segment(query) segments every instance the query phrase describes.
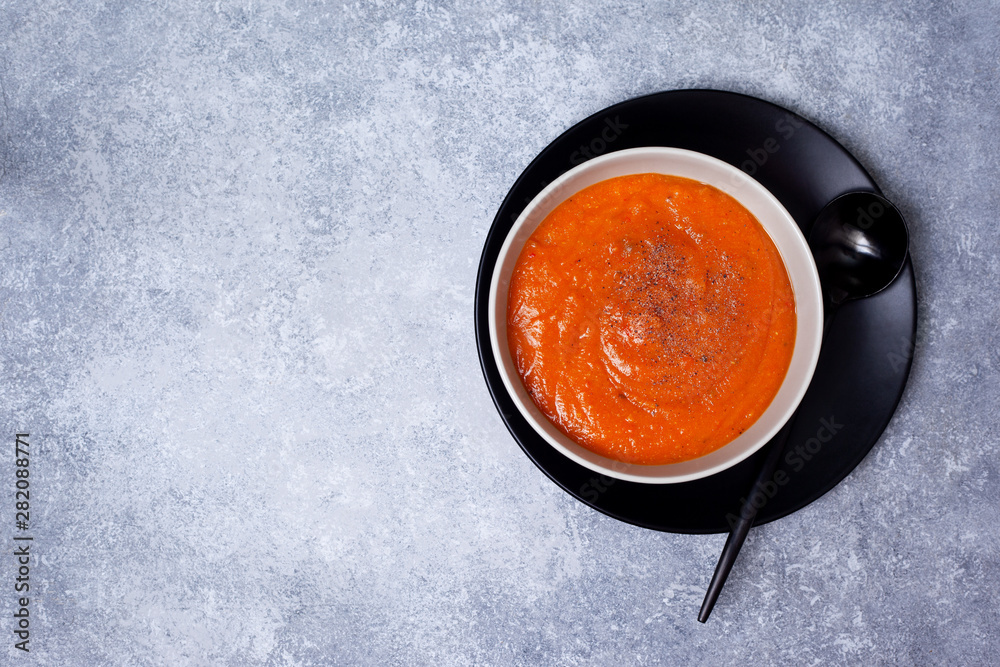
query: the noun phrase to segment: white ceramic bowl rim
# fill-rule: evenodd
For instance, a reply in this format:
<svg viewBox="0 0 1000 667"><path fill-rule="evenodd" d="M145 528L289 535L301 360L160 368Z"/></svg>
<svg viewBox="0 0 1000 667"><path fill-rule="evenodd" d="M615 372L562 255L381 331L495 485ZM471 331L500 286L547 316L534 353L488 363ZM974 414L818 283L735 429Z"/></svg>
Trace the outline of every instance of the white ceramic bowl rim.
<svg viewBox="0 0 1000 667"><path fill-rule="evenodd" d="M548 443L570 459L598 473L619 479L645 483L678 483L706 477L740 463L767 443L793 414L809 386L819 356L823 320L821 288L815 263L803 234L781 203L762 185L742 171L716 158L683 149L660 147L644 147L619 151L590 160L568 171L542 190L524 209L509 232L500 251L491 282L489 301L489 326L491 343L503 383L523 416ZM768 233L782 257L795 296L797 328L795 346L787 375L769 407L754 424L732 442L702 457L678 463L653 466L623 463L589 451L564 434L541 413L526 391L509 352L506 333L506 312L509 281L521 249L534 230L556 206L586 187L614 177L641 173L657 173L681 176L709 184L734 197L754 215Z"/></svg>

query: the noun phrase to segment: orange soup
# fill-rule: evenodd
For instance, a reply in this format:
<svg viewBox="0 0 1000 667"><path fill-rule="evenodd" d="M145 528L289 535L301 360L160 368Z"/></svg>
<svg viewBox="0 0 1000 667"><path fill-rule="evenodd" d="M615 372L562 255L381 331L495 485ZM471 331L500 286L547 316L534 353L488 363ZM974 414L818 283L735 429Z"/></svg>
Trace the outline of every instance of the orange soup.
<svg viewBox="0 0 1000 667"><path fill-rule="evenodd" d="M773 400L790 364L796 333L795 304L788 276L776 247L754 216L732 197L711 186L688 179L656 174L642 174L609 179L582 190L553 210L525 243L514 270L508 294L507 327L510 350L526 389L539 409L563 432L589 450L618 461L650 465L674 463L702 456L730 442L755 422Z"/></svg>

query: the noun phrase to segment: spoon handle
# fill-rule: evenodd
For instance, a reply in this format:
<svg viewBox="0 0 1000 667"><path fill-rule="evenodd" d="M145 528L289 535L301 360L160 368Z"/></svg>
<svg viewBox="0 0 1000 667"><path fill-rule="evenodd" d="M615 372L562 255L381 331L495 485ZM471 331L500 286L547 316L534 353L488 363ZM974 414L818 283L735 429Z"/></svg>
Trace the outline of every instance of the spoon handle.
<svg viewBox="0 0 1000 667"><path fill-rule="evenodd" d="M797 411L769 444L769 452L747 497L741 508L737 522L730 533L715 570L699 613L698 620L702 623L706 622L726 581L757 514L759 508L752 502L758 493L763 493L762 485L773 476L778 463L784 454L787 442L798 413Z"/></svg>

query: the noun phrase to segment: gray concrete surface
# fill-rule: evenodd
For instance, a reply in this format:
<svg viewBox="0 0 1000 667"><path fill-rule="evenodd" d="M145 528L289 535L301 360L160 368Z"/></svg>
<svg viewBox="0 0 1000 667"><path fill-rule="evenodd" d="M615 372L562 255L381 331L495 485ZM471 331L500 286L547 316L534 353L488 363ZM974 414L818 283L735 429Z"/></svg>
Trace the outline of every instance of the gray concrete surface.
<svg viewBox="0 0 1000 667"><path fill-rule="evenodd" d="M42 665L607 664L1000 664L1000 466L998 462L1000 178L999 11L990 3L713 3L329 3L325 2L79 3L0 1L0 249L0 466L2 554L14 551L14 433L31 432L31 653L14 649L15 556L0 558L1 663ZM696 611L724 537L659 534L618 523L574 501L545 479L519 450L494 411L478 366L472 324L473 289L481 246L503 196L532 157L569 125L612 103L651 91L708 86L757 95L791 108L828 130L858 156L909 219L920 294L919 340L909 386L896 417L876 449L841 486L803 511L754 532L708 626L696 623Z"/></svg>

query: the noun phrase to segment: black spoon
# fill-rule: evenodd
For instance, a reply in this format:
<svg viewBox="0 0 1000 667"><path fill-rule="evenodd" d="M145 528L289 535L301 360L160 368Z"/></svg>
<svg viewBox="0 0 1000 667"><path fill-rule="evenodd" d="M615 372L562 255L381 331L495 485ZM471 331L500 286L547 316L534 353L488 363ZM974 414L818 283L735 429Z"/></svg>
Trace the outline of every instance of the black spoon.
<svg viewBox="0 0 1000 667"><path fill-rule="evenodd" d="M883 290L895 280L906 260L908 249L908 231L902 215L888 200L876 194L867 192L853 192L839 196L824 207L815 220L809 235L809 244L816 263L826 302L823 334L824 338L838 308L846 301L869 297ZM764 483L772 477L778 462L784 455L789 436L798 415L797 410L767 446L770 450L740 512L723 550L700 610L698 620L703 623L707 621L755 518L758 507L751 503Z"/></svg>

